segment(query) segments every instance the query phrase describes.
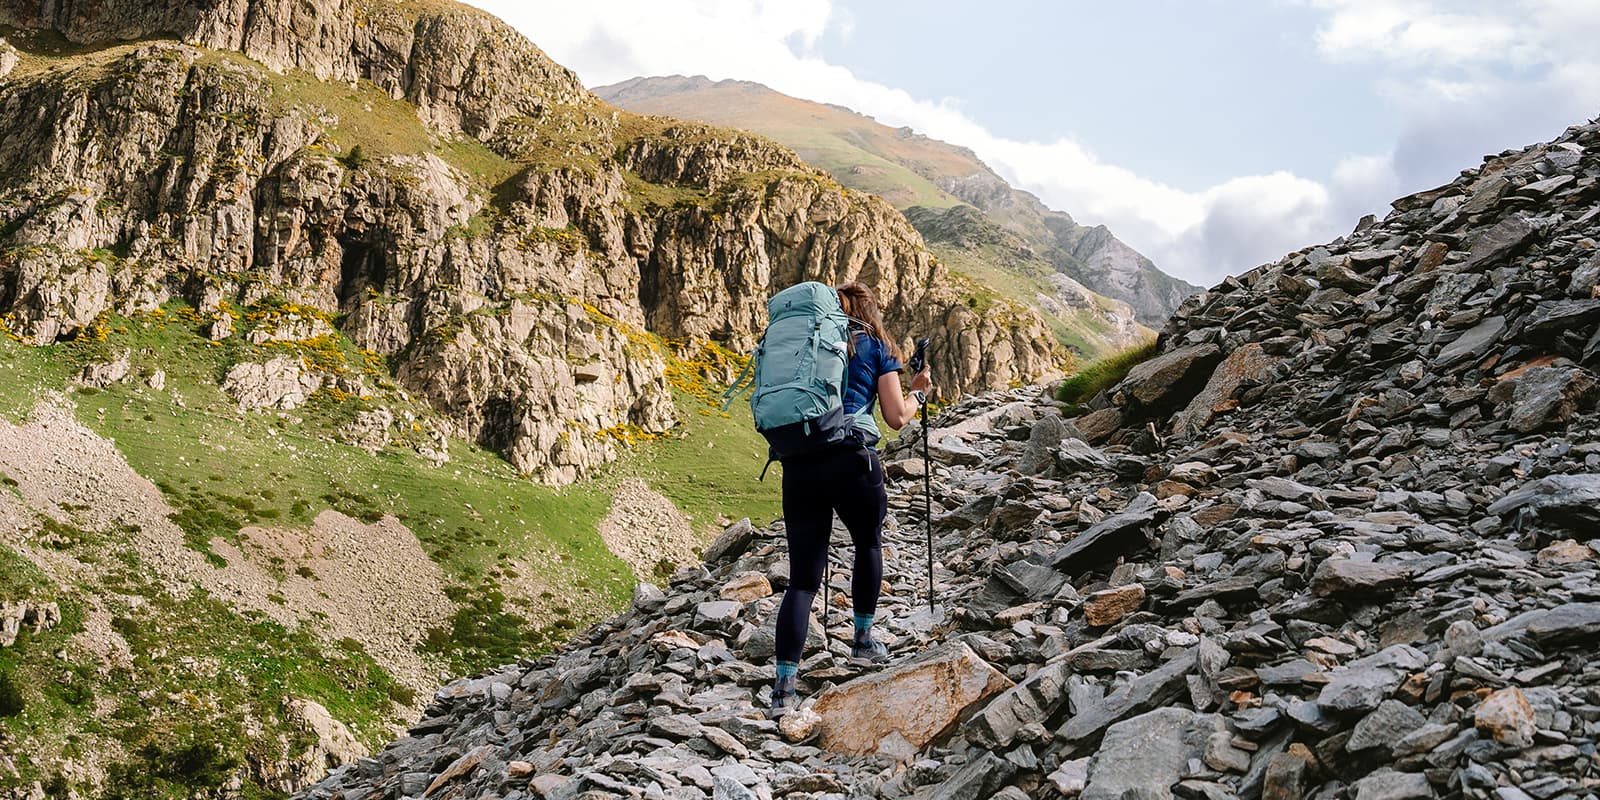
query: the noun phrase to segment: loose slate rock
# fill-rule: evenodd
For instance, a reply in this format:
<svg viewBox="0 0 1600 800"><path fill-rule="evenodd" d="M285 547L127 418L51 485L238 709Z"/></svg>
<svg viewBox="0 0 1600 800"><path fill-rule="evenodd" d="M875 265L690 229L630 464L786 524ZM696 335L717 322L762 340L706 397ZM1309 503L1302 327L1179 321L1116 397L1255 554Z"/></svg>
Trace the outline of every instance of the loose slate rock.
<svg viewBox="0 0 1600 800"><path fill-rule="evenodd" d="M1519 518L1555 525L1583 537L1600 536L1600 474L1584 474L1552 475L1529 483L1488 506L1489 513L1504 516L1515 515Z"/></svg>
<svg viewBox="0 0 1600 800"><path fill-rule="evenodd" d="M1600 634L1600 603L1569 603L1550 609L1529 622L1526 627L1527 635L1540 645L1557 646L1584 643L1593 643Z"/></svg>
<svg viewBox="0 0 1600 800"><path fill-rule="evenodd" d="M1199 750L1189 729L1196 716L1194 712L1180 708L1161 708L1115 724L1107 729L1098 754L1092 763L1082 796L1083 800L1120 800L1129 795L1147 800L1169 800L1173 797L1172 786L1180 780L1191 753Z"/></svg>
<svg viewBox="0 0 1600 800"><path fill-rule="evenodd" d="M1075 574L1148 546L1147 529L1167 515L1152 494L1141 492L1124 510L1095 524L1075 537L1052 556L1051 563L1055 568L1069 574Z"/></svg>
<svg viewBox="0 0 1600 800"><path fill-rule="evenodd" d="M1424 655L1408 645L1395 645L1376 654L1353 662L1333 672L1316 700L1318 705L1336 714L1363 713L1376 709L1405 679L1410 671L1422 668L1428 662Z"/></svg>
<svg viewBox="0 0 1600 800"><path fill-rule="evenodd" d="M708 546L704 552L704 560L709 564L715 564L723 561L736 559L748 549L755 536L755 530L749 518L743 518L731 525Z"/></svg>
<svg viewBox="0 0 1600 800"><path fill-rule="evenodd" d="M1406 583L1411 571L1403 565L1358 561L1342 558L1330 558L1324 560L1319 566L1311 581L1312 594L1322 597L1354 598L1366 602L1373 602L1381 595L1391 593Z"/></svg>
<svg viewBox="0 0 1600 800"><path fill-rule="evenodd" d="M1493 692L1480 703L1474 714L1474 725L1478 730L1496 741L1515 747L1527 747L1532 744L1536 728L1534 710L1521 689L1513 686Z"/></svg>
<svg viewBox="0 0 1600 800"><path fill-rule="evenodd" d="M1435 796L1432 787L1424 774L1379 770L1356 782L1353 788L1353 800L1424 800Z"/></svg>
<svg viewBox="0 0 1600 800"><path fill-rule="evenodd" d="M1420 712L1397 700L1385 700L1372 712L1358 722L1345 746L1348 751L1355 752L1379 748L1387 749L1404 736L1426 724L1427 720Z"/></svg>
<svg viewBox="0 0 1600 800"><path fill-rule="evenodd" d="M1086 597L1082 606L1086 620L1091 626L1106 626L1114 624L1141 607L1146 597L1146 590L1142 584L1136 583L1092 593Z"/></svg>

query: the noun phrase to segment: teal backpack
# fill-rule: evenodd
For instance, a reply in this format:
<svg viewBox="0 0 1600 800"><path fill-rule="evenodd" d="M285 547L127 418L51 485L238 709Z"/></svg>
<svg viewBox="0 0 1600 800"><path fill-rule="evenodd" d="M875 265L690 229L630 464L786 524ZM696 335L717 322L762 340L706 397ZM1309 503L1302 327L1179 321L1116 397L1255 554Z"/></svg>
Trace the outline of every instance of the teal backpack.
<svg viewBox="0 0 1600 800"><path fill-rule="evenodd" d="M747 367L725 395L724 411L746 386L753 386L750 400L755 426L769 442L769 462L849 443L860 437L842 407L850 351L849 318L844 314L836 290L820 282L803 282L778 293L768 301L769 323Z"/></svg>

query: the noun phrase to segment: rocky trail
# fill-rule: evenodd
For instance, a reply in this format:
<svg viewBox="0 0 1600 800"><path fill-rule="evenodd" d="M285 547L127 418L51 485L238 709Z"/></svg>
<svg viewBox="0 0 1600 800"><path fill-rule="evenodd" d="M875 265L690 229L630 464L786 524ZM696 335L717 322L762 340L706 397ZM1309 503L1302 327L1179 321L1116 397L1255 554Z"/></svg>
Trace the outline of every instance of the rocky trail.
<svg viewBox="0 0 1600 800"><path fill-rule="evenodd" d="M938 615L927 612L922 576L921 461L905 435L885 456L893 483L881 628L894 659L870 673L846 663L848 548L836 548L828 636L809 642L800 687L813 702L778 725L765 719L775 610L786 572L780 527L733 526L663 590L641 585L628 612L589 631L558 654L456 682L442 689L406 739L329 775L306 798L938 798L1385 800L1440 797L1571 800L1596 796L1600 667L1589 659L1600 633L1600 434L1594 370L1600 363L1600 125L1587 124L1551 143L1495 156L1449 185L1397 201L1386 220L1365 219L1351 236L1256 269L1189 301L1166 328L1159 353L1071 420L1036 387L967 399L935 420L933 492Z"/></svg>

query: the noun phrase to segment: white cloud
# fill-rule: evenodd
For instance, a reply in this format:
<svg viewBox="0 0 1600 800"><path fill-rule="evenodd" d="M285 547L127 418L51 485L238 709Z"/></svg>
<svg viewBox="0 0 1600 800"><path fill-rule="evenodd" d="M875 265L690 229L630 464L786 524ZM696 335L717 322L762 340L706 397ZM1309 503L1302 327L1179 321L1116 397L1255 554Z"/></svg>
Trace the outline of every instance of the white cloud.
<svg viewBox="0 0 1600 800"><path fill-rule="evenodd" d="M1049 142L1016 141L996 136L963 111L959 100L930 101L859 77L816 56L812 46L828 31L848 33L853 21L826 0L591 0L574 4L528 4L507 0L478 0L478 4L506 19L593 86L641 75L685 74L758 81L789 95L847 106L881 120L970 148L1008 180L1087 224L1102 224L1173 274L1203 285L1348 231L1360 215L1384 210L1396 195L1433 185L1474 163L1483 150L1549 138L1565 125L1600 111L1600 67L1592 43L1600 38L1600 3L1580 0L1302 0L1327 16L1314 41L1319 53L1331 60L1379 64L1386 78L1377 86L1402 120L1392 153L1347 155L1324 183L1286 172L1237 177L1201 191L1185 191L1099 158L1089 146L1068 137Z"/></svg>

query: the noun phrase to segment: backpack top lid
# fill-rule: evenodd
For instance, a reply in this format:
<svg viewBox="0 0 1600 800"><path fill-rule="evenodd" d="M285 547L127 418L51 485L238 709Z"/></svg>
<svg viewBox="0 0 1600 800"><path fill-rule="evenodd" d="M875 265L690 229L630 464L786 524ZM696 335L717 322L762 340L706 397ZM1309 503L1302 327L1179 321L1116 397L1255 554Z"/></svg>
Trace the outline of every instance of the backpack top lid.
<svg viewBox="0 0 1600 800"><path fill-rule="evenodd" d="M772 297L767 304L769 323L792 316L818 317L829 316L843 313L837 290L817 281L806 281L784 289Z"/></svg>

